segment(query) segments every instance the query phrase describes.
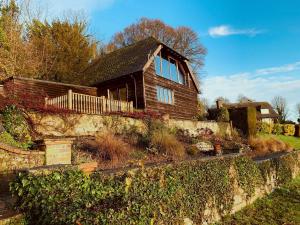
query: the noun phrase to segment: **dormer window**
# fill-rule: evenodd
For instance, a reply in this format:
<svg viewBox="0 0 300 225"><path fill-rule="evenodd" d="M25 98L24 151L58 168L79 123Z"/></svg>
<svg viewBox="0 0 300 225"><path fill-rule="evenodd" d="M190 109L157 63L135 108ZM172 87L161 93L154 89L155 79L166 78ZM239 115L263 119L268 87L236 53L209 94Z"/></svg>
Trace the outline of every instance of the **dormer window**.
<svg viewBox="0 0 300 225"><path fill-rule="evenodd" d="M166 59L160 56L162 55L157 55L155 58L155 67L156 73L157 75L165 78L171 80L180 84L184 84L184 80L185 81L183 73L178 62L174 59L170 57L167 59Z"/></svg>
<svg viewBox="0 0 300 225"><path fill-rule="evenodd" d="M261 112L261 114L269 114L269 109L263 109L262 107Z"/></svg>

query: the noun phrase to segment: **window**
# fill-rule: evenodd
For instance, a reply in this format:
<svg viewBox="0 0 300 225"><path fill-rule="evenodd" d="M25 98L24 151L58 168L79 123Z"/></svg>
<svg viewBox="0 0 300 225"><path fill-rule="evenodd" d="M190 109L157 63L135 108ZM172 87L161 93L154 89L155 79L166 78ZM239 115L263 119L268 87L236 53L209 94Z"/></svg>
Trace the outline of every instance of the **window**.
<svg viewBox="0 0 300 225"><path fill-rule="evenodd" d="M185 78L184 80L184 75L177 62L177 61L171 58L168 59L168 60L158 55L158 56L155 57L155 66L156 74L165 78L181 84L184 84Z"/></svg>
<svg viewBox="0 0 300 225"><path fill-rule="evenodd" d="M269 109L261 109L261 114L269 114Z"/></svg>
<svg viewBox="0 0 300 225"><path fill-rule="evenodd" d="M167 88L161 87L162 86L157 86L157 99L160 103L161 102L169 104L174 104L173 91Z"/></svg>

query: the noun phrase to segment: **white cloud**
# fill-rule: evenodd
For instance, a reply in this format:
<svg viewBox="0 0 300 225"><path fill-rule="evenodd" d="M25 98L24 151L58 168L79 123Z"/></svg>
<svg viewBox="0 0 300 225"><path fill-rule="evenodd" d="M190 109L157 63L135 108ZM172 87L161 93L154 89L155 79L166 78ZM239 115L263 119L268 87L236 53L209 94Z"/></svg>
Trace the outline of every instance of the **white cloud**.
<svg viewBox="0 0 300 225"><path fill-rule="evenodd" d="M298 75L290 76L266 76L265 74L261 74L265 76L256 76L256 71L252 72L248 72L229 75L220 76L214 76L206 77L203 81L203 97L207 98L212 103L217 97L222 96L228 98L230 101L235 102L239 94L242 94L258 101L267 101L271 102L274 96L280 95L286 98L289 104L290 113L289 114L289 118L295 120L297 117L295 107L296 109L296 103L300 103L300 71ZM286 70L281 70L271 70L273 73L281 71L285 72ZM279 67L273 67L276 68L285 68L285 66L281 66ZM290 65L300 65L295 63Z"/></svg>
<svg viewBox="0 0 300 225"><path fill-rule="evenodd" d="M281 66L277 67L273 67L261 69L256 70L256 74L259 75L266 75L278 73L291 72L296 70L300 70L300 61L298 62Z"/></svg>
<svg viewBox="0 0 300 225"><path fill-rule="evenodd" d="M211 37L221 37L233 35L244 35L252 37L265 32L264 30L259 30L255 28L245 29L235 29L228 25L222 25L218 26L209 28L208 33Z"/></svg>

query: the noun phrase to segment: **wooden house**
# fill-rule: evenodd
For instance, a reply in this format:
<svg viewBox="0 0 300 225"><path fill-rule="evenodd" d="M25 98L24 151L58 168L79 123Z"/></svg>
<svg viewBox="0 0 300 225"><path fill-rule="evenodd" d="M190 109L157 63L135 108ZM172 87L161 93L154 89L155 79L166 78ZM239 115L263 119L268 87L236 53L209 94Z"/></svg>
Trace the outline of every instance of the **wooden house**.
<svg viewBox="0 0 300 225"><path fill-rule="evenodd" d="M197 114L197 97L200 91L198 82L190 68L188 59L182 55L153 37L149 37L132 45L117 50L103 56L91 64L91 65L85 72L85 84L95 87L97 87L97 96L106 96L107 98L126 101L132 101L136 109L158 112L162 114L169 114L171 118L191 119Z"/></svg>

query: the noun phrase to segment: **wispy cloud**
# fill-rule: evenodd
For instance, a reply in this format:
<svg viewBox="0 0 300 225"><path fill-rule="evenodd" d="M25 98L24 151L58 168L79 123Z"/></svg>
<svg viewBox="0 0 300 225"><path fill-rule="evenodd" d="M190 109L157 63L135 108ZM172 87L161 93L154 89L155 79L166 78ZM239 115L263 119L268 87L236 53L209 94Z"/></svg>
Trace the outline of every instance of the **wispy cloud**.
<svg viewBox="0 0 300 225"><path fill-rule="evenodd" d="M300 61L294 63L281 66L275 67L265 68L256 70L256 75L267 75L279 73L291 72L293 71L300 70Z"/></svg>
<svg viewBox="0 0 300 225"><path fill-rule="evenodd" d="M222 25L218 26L209 28L208 33L211 37L215 38L218 37L222 37L234 35L244 35L248 36L253 37L257 35L265 32L265 30L259 30L255 28L241 29L236 29L228 25Z"/></svg>
<svg viewBox="0 0 300 225"><path fill-rule="evenodd" d="M295 63L269 68L255 70L252 72L245 72L227 75L209 76L203 80L203 96L211 101L211 104L218 96L223 96L234 102L239 94L242 94L258 101L271 101L274 96L280 95L286 98L289 104L290 114L290 118L296 120L296 113L295 111L296 103L300 102L299 98L300 82L300 61ZM291 72L293 70L295 74L288 76L279 73ZM296 72L299 68L299 74ZM277 72L279 75L274 76Z"/></svg>

